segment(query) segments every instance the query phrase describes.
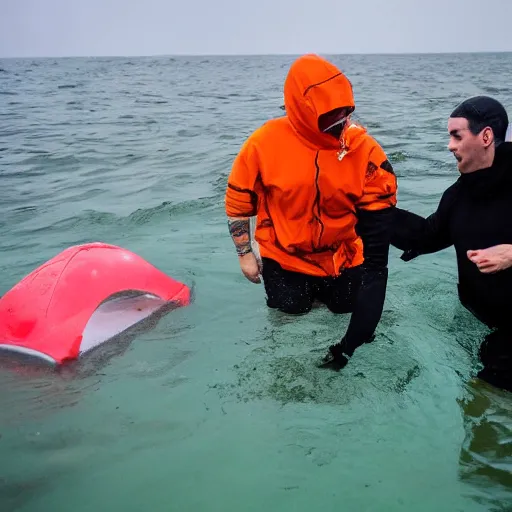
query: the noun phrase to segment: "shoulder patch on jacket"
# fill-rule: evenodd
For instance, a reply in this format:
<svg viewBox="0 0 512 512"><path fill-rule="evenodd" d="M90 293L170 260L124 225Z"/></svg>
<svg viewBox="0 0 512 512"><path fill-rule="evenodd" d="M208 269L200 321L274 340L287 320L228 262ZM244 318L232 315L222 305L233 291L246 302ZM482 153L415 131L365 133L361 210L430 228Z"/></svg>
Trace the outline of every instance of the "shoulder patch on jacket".
<svg viewBox="0 0 512 512"><path fill-rule="evenodd" d="M377 167L374 163L370 161L368 164L366 172L366 177L368 178L374 174L377 169Z"/></svg>
<svg viewBox="0 0 512 512"><path fill-rule="evenodd" d="M395 174L392 166L388 159L385 160L385 161L380 164L380 168L392 174Z"/></svg>

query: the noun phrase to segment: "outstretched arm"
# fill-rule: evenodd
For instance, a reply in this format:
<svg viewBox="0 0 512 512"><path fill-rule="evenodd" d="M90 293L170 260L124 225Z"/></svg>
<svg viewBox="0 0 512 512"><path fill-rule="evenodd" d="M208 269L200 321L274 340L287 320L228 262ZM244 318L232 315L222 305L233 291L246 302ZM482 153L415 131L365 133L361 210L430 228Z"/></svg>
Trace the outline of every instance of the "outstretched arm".
<svg viewBox="0 0 512 512"><path fill-rule="evenodd" d="M356 229L363 242L363 250L364 260L360 286L355 300L354 309L346 333L339 343L330 347L330 353L326 358L325 362L343 367L359 346L372 340L376 328L381 318L387 287L389 247L393 224L395 210L397 185L396 178L391 165L381 148L377 146L371 156L369 167L373 172L367 174L364 193L357 206L357 213L358 221Z"/></svg>
<svg viewBox="0 0 512 512"><path fill-rule="evenodd" d="M406 210L396 208L391 237L391 245L405 252L401 255L401 260L408 261L422 254L430 254L444 249L452 245L449 229L449 221L451 206L455 198L456 187L453 186L446 190L442 197L437 210L429 216L425 218Z"/></svg>
<svg viewBox="0 0 512 512"><path fill-rule="evenodd" d="M354 310L351 317L347 331L343 339L344 353L349 357L354 353L355 349L364 343L371 341L381 317L387 288L389 243L394 214L394 208L390 208L374 211L359 210L358 215L358 231L363 241L364 257L360 287L355 302Z"/></svg>

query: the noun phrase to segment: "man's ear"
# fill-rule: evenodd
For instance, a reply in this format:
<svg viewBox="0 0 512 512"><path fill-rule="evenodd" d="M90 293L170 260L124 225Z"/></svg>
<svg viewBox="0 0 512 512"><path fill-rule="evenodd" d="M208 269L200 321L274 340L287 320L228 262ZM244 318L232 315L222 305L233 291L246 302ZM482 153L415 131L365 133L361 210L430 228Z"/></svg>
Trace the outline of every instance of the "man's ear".
<svg viewBox="0 0 512 512"><path fill-rule="evenodd" d="M482 134L482 139L486 147L490 146L494 141L494 135L492 129L489 127L485 127Z"/></svg>

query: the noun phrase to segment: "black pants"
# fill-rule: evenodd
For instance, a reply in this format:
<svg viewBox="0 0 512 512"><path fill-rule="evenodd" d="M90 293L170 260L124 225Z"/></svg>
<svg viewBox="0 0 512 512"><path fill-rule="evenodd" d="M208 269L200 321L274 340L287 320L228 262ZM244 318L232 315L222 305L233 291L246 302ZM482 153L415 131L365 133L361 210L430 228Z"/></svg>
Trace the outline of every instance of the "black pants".
<svg viewBox="0 0 512 512"><path fill-rule="evenodd" d="M478 374L478 377L492 385L512 392L512 330L506 330L498 329L487 335L480 348L480 359L484 367Z"/></svg>
<svg viewBox="0 0 512 512"><path fill-rule="evenodd" d="M324 303L332 313L345 313L352 312L360 283L361 277L361 272L359 267L348 269L337 277L318 277L285 270L274 260L267 258L262 258L262 275L267 297L267 306L289 314L302 314L310 311L315 299Z"/></svg>

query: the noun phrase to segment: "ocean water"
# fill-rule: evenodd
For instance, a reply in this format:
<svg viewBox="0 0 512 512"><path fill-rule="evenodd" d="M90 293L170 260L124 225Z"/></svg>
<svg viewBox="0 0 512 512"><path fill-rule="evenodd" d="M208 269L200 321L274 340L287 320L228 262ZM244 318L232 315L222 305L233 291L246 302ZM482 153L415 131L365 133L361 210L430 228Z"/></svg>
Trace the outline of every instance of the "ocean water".
<svg viewBox="0 0 512 512"><path fill-rule="evenodd" d="M156 326L59 372L3 361L0 370L0 510L26 512L47 510L170 511L412 511L512 511L512 395L475 380L478 345L486 331L457 303L454 249L404 263L398 250L391 249L388 295L375 343L360 348L347 368L338 374L314 367L327 346L342 336L349 319L319 307L304 317L290 318L265 308L263 286L249 283L241 275L223 211L223 196L231 163L246 136L268 118L281 115L282 84L293 56L257 56L249 57L188 57L0 60L0 295L29 272L70 245L97 240L122 245L193 288L194 303L165 316ZM469 95L492 94L512 110L512 54L328 56L346 72L355 87L356 117L384 147L398 174L400 205L425 215L434 210L443 190L458 177L454 159L447 150L446 118L457 103Z"/></svg>

